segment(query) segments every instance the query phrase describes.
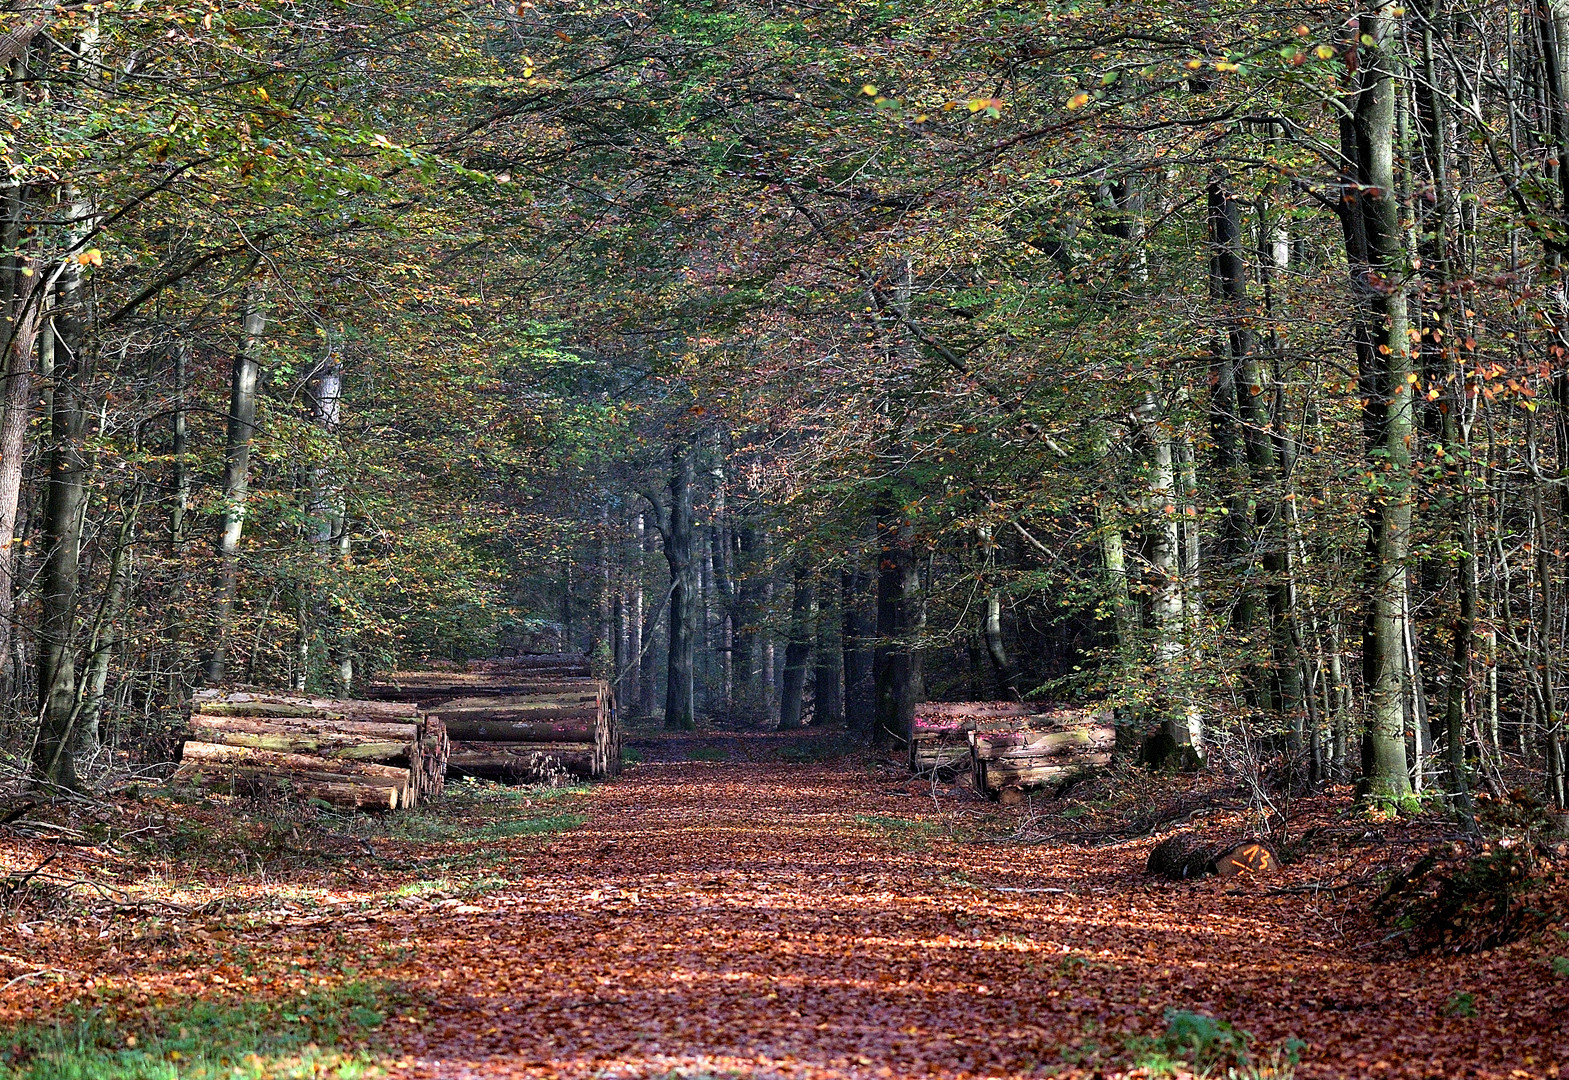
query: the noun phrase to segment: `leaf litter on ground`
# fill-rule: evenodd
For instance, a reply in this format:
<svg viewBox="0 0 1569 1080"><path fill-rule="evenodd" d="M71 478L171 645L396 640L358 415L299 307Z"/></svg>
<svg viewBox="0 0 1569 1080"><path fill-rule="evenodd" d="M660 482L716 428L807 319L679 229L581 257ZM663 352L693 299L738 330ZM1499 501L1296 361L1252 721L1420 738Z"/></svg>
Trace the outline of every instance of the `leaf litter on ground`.
<svg viewBox="0 0 1569 1080"><path fill-rule="evenodd" d="M1134 814L1111 786L1006 810L966 797L911 799L892 770L861 757L766 754L745 743L715 761L652 761L594 789L531 790L462 783L437 807L378 820L149 793L121 800L116 829L135 838L66 847L32 836L0 840L5 870L16 876L55 858L6 900L0 1003L0 1078L423 1077L748 1077L1299 1076L1304 1077L1557 1076L1567 1036L1569 926L1560 921L1478 956L1408 955L1369 912L1383 863L1417 853L1399 834L1438 828L1430 823L1365 825L1348 816L1349 795L1335 791L1292 806L1293 858L1273 878L1166 882L1141 873L1150 842L1180 827L1250 828L1232 793L1210 780L1166 777L1133 794L1149 818L1159 793L1169 817L1124 837Z"/></svg>

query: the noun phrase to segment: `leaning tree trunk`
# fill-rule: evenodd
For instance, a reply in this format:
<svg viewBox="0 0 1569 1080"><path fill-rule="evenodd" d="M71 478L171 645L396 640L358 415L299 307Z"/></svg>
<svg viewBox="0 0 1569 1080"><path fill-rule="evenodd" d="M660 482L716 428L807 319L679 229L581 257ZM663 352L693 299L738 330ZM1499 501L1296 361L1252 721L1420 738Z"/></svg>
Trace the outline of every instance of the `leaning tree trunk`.
<svg viewBox="0 0 1569 1080"><path fill-rule="evenodd" d="M99 746L99 732L109 668L112 656L122 640L123 628L122 616L130 578L130 559L143 497L142 487L138 484L130 508L125 510L110 559L107 583L87 649L87 671L79 717L74 734L78 756L94 751Z"/></svg>
<svg viewBox="0 0 1569 1080"><path fill-rule="evenodd" d="M223 485L223 505L218 553L220 561L214 607L215 639L206 669L206 682L211 685L224 682L237 590L239 544L242 538L249 486L250 451L255 431L259 372L258 354L265 327L265 316L259 290L253 287L247 291L243 325L243 341L233 360Z"/></svg>
<svg viewBox="0 0 1569 1080"><path fill-rule="evenodd" d="M812 654L812 628L815 593L812 570L803 563L797 563L793 571L793 592L789 636L786 651L779 729L784 730L797 729L803 726L805 687Z"/></svg>

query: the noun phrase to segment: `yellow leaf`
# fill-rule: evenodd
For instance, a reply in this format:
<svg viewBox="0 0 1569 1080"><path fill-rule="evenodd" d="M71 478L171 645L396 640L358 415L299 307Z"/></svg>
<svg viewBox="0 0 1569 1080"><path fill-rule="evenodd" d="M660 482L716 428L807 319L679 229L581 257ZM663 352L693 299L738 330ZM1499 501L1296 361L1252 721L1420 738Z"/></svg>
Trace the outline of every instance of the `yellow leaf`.
<svg viewBox="0 0 1569 1080"><path fill-rule="evenodd" d="M1081 92L1070 98L1065 106L1070 110L1075 110L1080 108L1089 102L1089 94Z"/></svg>
<svg viewBox="0 0 1569 1080"><path fill-rule="evenodd" d="M874 97L877 95L878 91L877 87L871 84L864 84L861 88L861 92L866 95Z"/></svg>
<svg viewBox="0 0 1569 1080"><path fill-rule="evenodd" d="M1331 46L1326 44L1322 44L1317 47L1316 53L1320 60L1330 60L1335 54L1335 49Z"/></svg>

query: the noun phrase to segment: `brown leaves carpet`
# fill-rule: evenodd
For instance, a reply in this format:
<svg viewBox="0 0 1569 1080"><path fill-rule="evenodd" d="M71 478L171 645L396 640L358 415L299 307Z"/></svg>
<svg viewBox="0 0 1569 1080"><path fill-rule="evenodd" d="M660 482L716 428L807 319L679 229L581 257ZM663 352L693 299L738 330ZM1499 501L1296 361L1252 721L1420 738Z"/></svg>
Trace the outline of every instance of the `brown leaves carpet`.
<svg viewBox="0 0 1569 1080"><path fill-rule="evenodd" d="M1155 883L1140 874L1147 841L1094 849L954 841L952 814L938 813L933 799L890 794L863 767L648 765L592 795L587 825L556 838L537 853L530 887L481 901L482 913L424 920L422 960L439 991L429 1026L406 1046L415 1073L430 1077L739 1075L765 1077L994 1077L1126 1070L1137 1065L1140 1038L1161 1034L1168 1007L1207 1012L1255 1033L1258 1058L1290 1037L1307 1041L1298 1075L1349 1077L1555 1076L1569 1042L1569 985L1526 945L1478 958L1404 959L1378 947L1354 912L1322 895L1270 895L1264 883ZM1477 1016L1450 1015L1457 992L1471 995Z"/></svg>
<svg viewBox="0 0 1569 1080"><path fill-rule="evenodd" d="M116 996L142 1003L193 995L297 996L355 977L407 989L408 996L366 1044L391 1076L486 1080L515 1077L980 1077L1161 1075L1153 1054L1171 1008L1205 1013L1252 1032L1255 1064L1291 1038L1304 1040L1298 1077L1557 1077L1569 1039L1569 980L1554 972L1569 926L1477 957L1406 958L1366 916L1367 893L1280 891L1356 871L1327 855L1303 858L1269 880L1165 882L1141 873L1153 836L1107 844L1013 842L1020 814L960 798L909 794L892 771L851 758L823 764L677 762L636 766L618 781L550 803L584 815L581 825L549 835L477 830L491 810L471 802L472 820L432 818L426 834L391 822L313 862L257 864L248 852L223 867L191 855L138 864L129 846L71 849L50 870L104 884L69 896L113 899L113 911L8 918L5 979L37 969L54 975L17 981L0 999L0 1022L37 1021ZM34 866L48 845L0 843L8 868ZM414 879L440 875L445 896Z"/></svg>

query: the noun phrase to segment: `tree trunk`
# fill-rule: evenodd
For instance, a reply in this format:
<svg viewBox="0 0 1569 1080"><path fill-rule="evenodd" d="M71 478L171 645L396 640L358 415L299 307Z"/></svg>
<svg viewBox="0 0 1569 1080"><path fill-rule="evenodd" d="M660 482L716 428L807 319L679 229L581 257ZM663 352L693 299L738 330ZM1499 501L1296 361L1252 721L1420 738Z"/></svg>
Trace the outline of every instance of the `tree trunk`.
<svg viewBox="0 0 1569 1080"><path fill-rule="evenodd" d="M21 672L9 664L15 610L18 545L14 544L24 471L26 436L32 418L35 344L52 354L54 331L52 323L39 324L43 298L37 286L43 275L31 260L15 254L10 260L9 275L12 280L6 314L4 361L6 377L3 414L0 418L0 665L11 677ZM8 208L8 217L20 212L20 195L12 195L16 206ZM12 689L10 676L0 695L8 699ZM34 272L26 276L20 272L24 267ZM17 250L14 241L6 250Z"/></svg>
<svg viewBox="0 0 1569 1080"><path fill-rule="evenodd" d="M106 587L88 646L86 685L81 707L81 715L76 725L74 752L78 758L95 752L100 742L99 730L110 662L123 637L123 613L130 580L130 561L144 492L138 484L130 508L125 510L111 556Z"/></svg>
<svg viewBox="0 0 1569 1080"><path fill-rule="evenodd" d="M1342 148L1354 171L1344 178L1339 206L1351 272L1356 321L1355 336L1369 468L1377 486L1368 499L1368 544L1363 656L1366 718L1363 737L1361 794L1376 800L1404 800L1411 795L1404 736L1408 673L1406 663L1405 582L1412 504L1409 478L1412 401L1402 242L1394 180L1395 69L1394 3L1378 0L1356 23L1359 61L1353 115L1342 120Z"/></svg>
<svg viewBox="0 0 1569 1080"><path fill-rule="evenodd" d="M816 624L815 670L813 675L814 701L813 725L841 725L844 721L844 700L842 688L842 671L843 651L839 637L839 624L832 579L824 575L822 585L818 590L818 606Z"/></svg>
<svg viewBox="0 0 1569 1080"><path fill-rule="evenodd" d="M637 689L637 712L640 717L654 716L656 706L657 672L658 655L655 645L659 620L668 604L668 597L650 603L648 598L643 599L643 618L639 632L640 646L636 675ZM638 534L644 553L651 553L654 548L654 536L647 528L646 516L639 515Z"/></svg>
<svg viewBox="0 0 1569 1080"><path fill-rule="evenodd" d="M811 662L813 609L815 604L815 586L812 569L798 561L793 570L793 589L789 636L786 649L779 727L781 731L803 727L804 693Z"/></svg>
<svg viewBox="0 0 1569 1080"><path fill-rule="evenodd" d="M206 682L212 686L223 682L226 676L228 647L232 633L237 592L239 548L243 532L249 488L250 453L255 430L259 375L258 356L265 327L265 315L260 288L253 286L247 289L242 327L243 341L233 360L223 483L223 504L218 552L220 563L215 593L215 634L213 648L206 667Z"/></svg>
<svg viewBox="0 0 1569 1080"><path fill-rule="evenodd" d="M864 609L865 598L870 586L870 576L863 567L858 565L842 569L840 576L841 594L841 634L844 676L845 716L848 730L865 734L872 731L875 720L875 701L873 677L874 655L871 643L873 634Z"/></svg>
<svg viewBox="0 0 1569 1080"><path fill-rule="evenodd" d="M62 275L59 291L59 311L54 320L57 342L44 529L45 560L40 583L41 603L38 666L40 729L33 756L33 770L38 777L62 787L78 788L73 733L80 712L76 664L76 620L80 578L80 542L88 466L85 449L87 409L82 397L89 377L90 348L84 323L82 284L79 267Z"/></svg>
<svg viewBox="0 0 1569 1080"><path fill-rule="evenodd" d="M915 707L921 694L920 656L916 639L920 600L920 573L914 550L913 528L885 507L878 519L880 548L877 587L877 646L875 664L875 716L874 741L881 749L910 741Z"/></svg>
<svg viewBox="0 0 1569 1080"><path fill-rule="evenodd" d="M656 525L660 532L672 581L668 627L667 679L664 724L670 730L694 730L696 726L694 672L698 581L693 553L693 522L692 489L696 477L694 448L690 442L682 442L672 448L671 460L672 470L665 495L652 491L644 493L654 510Z"/></svg>
<svg viewBox="0 0 1569 1080"><path fill-rule="evenodd" d="M1148 395L1135 412L1149 451L1149 488L1146 500L1149 536L1150 603L1154 634L1154 667L1159 684L1156 698L1165 733L1165 751L1190 759L1203 757L1202 732L1191 729L1181 661L1184 634L1175 465L1168 423L1153 397Z"/></svg>
<svg viewBox="0 0 1569 1080"><path fill-rule="evenodd" d="M1001 594L999 589L988 581L986 585L986 599L981 628L981 634L1000 696L1017 700L1021 698L1016 682L1016 678L1005 649L1001 623ZM995 564L996 546L991 525L979 528L980 552L984 564L983 573L989 580Z"/></svg>

